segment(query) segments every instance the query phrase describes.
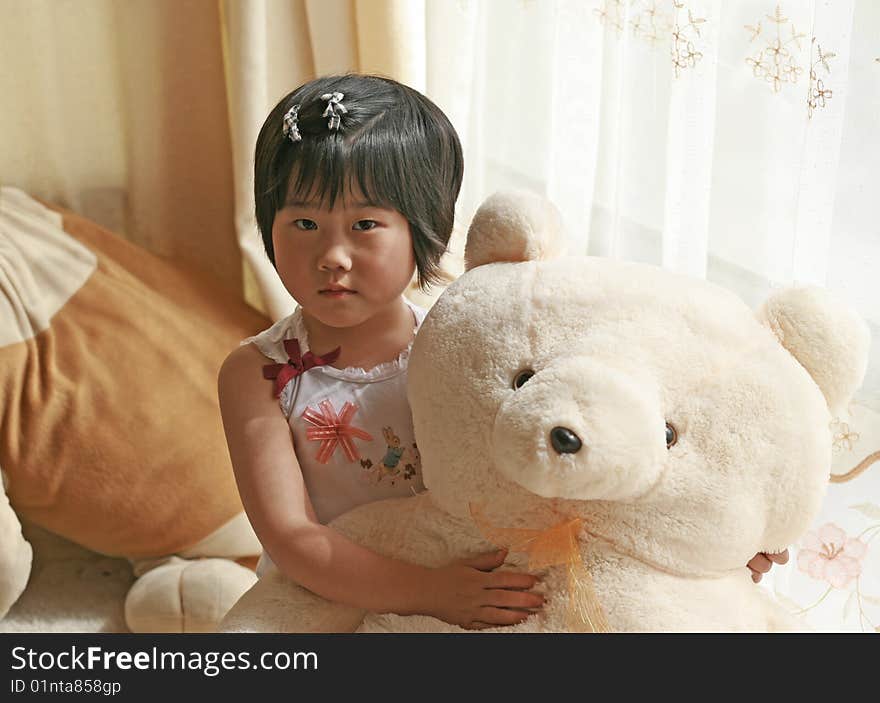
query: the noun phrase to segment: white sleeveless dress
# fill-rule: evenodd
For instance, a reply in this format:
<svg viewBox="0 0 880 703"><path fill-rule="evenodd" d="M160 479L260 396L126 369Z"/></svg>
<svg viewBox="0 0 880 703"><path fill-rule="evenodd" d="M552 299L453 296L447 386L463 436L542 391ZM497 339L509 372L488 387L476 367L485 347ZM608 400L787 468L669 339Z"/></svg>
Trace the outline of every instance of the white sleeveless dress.
<svg viewBox="0 0 880 703"><path fill-rule="evenodd" d="M420 458L415 441L410 410L406 394L406 373L411 344L396 359L367 370L354 367L338 369L328 365L313 366L286 383L279 398L280 407L291 427L295 451L309 496L319 521L324 524L358 505L386 498L410 496L423 490ZM310 349L299 306L293 313L259 334L241 341L241 345L252 343L272 362L286 365L289 358L283 340L297 339L303 356ZM275 566L264 550L257 567L258 577ZM406 300L413 314L415 330L421 325L426 311ZM266 385L266 393L273 392L275 380L256 379Z"/></svg>

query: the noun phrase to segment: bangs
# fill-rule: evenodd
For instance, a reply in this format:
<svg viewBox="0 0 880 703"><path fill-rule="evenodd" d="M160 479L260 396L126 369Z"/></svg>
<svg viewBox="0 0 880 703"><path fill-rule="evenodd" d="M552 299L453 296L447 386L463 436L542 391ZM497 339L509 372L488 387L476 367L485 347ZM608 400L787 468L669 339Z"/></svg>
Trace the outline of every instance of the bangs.
<svg viewBox="0 0 880 703"><path fill-rule="evenodd" d="M368 134L360 134L361 138L352 141L332 135L327 138L300 144L300 151L295 162L288 167L289 178L286 189L278 189L283 198L278 208L298 204L318 205L322 209L332 209L339 198L345 206L352 201L362 202L371 206L401 211L405 209L400 184L405 181L404 170L395 158L382 157L379 151L369 144Z"/></svg>

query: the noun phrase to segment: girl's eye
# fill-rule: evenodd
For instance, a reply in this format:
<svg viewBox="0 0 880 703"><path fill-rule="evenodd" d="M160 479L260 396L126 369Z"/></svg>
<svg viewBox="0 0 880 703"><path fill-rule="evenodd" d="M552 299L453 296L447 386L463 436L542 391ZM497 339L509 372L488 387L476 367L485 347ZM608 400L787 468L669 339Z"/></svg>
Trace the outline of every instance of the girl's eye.
<svg viewBox="0 0 880 703"><path fill-rule="evenodd" d="M667 448L670 448L677 443L678 435L677 431L673 426L666 422L666 438Z"/></svg>
<svg viewBox="0 0 880 703"><path fill-rule="evenodd" d="M370 220L361 220L356 222L354 226L355 230L363 231L367 231L372 229L376 227L377 225L376 221Z"/></svg>
<svg viewBox="0 0 880 703"><path fill-rule="evenodd" d="M528 380L534 376L534 371L527 369L518 373L515 377L513 383L513 389L516 390L522 387Z"/></svg>
<svg viewBox="0 0 880 703"><path fill-rule="evenodd" d="M303 230L313 230L317 229L317 225L314 221L307 219L302 218L294 220L294 224L298 229Z"/></svg>

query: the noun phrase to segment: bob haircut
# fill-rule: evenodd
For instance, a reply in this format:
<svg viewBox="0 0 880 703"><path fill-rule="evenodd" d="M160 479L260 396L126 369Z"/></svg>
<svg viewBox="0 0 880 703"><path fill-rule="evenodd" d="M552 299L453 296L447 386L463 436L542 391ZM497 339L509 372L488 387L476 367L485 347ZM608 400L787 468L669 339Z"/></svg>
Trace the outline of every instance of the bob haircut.
<svg viewBox="0 0 880 703"><path fill-rule="evenodd" d="M419 287L423 289L443 278L438 263L448 244L454 221L454 208L463 177L463 155L458 137L447 117L433 102L417 91L386 77L370 75L351 74L318 78L289 93L272 109L261 129L256 143L254 188L256 219L269 260L275 265L272 231L275 215L289 199L304 201L317 196L323 207L332 208L337 198L359 189L369 203L400 212L410 224ZM328 103L320 96L334 92L342 93L345 113L337 109L341 121L338 130L330 130L324 113ZM299 105L297 124L302 140L294 142L283 134L283 118L293 105Z"/></svg>

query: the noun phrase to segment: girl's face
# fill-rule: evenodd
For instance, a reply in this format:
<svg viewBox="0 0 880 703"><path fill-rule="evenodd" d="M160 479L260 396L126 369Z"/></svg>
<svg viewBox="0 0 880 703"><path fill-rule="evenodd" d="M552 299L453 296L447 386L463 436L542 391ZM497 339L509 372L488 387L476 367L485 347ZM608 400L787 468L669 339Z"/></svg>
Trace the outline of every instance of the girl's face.
<svg viewBox="0 0 880 703"><path fill-rule="evenodd" d="M337 199L332 209L323 208L319 200L297 201L291 199L276 213L272 233L277 271L286 288L303 309L324 324L333 327L348 327L358 325L395 304L416 271L409 223L399 211L369 205L360 193L354 192Z"/></svg>

